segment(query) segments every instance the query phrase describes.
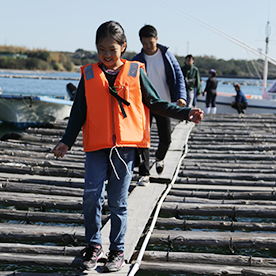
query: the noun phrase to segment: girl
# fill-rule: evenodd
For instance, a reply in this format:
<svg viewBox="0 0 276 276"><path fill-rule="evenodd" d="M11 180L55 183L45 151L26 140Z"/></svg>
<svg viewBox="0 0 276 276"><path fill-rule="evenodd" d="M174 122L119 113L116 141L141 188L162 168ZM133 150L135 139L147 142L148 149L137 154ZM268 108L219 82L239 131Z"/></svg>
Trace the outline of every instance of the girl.
<svg viewBox="0 0 276 276"><path fill-rule="evenodd" d="M203 93L207 92L206 101L206 112L208 115L211 111L212 114L216 114L217 109L216 106L216 100L217 92L216 90L218 82L216 78L217 75L216 70L212 69L209 72L209 77L207 81L205 89ZM210 106L211 104L212 108Z"/></svg>
<svg viewBox="0 0 276 276"><path fill-rule="evenodd" d="M98 260L103 256L101 233L101 213L105 189L107 192L111 223L109 255L104 266L104 272L119 271L124 264L124 240L127 224L127 200L129 186L132 178L135 156L135 148L140 147L145 148L150 146L149 109L158 114L183 120L190 120L195 123L199 123L203 116L203 112L199 109L181 108L160 99L158 94L145 74L144 65L138 62L131 62L121 58L127 47L126 38L122 27L118 22L110 21L102 24L98 29L96 35L96 45L100 63L84 65L81 69L82 76L77 91L66 130L61 140L52 151L56 157L63 157L72 146L81 128L83 132L83 146L86 153L85 170L85 180L83 202L85 233L87 245L81 265L83 269L95 269Z"/></svg>

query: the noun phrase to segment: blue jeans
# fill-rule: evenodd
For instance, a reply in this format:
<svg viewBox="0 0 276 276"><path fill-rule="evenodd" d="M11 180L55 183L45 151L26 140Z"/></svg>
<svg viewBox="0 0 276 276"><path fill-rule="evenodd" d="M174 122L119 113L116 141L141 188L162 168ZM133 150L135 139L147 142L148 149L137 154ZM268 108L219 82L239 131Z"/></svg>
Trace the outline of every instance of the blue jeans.
<svg viewBox="0 0 276 276"><path fill-rule="evenodd" d="M86 243L94 245L102 243L101 235L100 231L102 226L101 221L102 207L106 188L108 199L108 204L110 212L111 226L110 237L110 246L109 250L124 250L124 241L127 225L127 202L129 186L132 178L135 156L135 148L121 148L115 148L118 150L120 157L124 160L127 165L130 175L122 161L119 158L114 148L112 154L112 161L116 171L120 179L117 179L116 175L109 159L109 156L111 149L104 149L86 153L85 172L85 182L83 200L83 205L85 229L85 233ZM104 183L107 179L107 184Z"/></svg>

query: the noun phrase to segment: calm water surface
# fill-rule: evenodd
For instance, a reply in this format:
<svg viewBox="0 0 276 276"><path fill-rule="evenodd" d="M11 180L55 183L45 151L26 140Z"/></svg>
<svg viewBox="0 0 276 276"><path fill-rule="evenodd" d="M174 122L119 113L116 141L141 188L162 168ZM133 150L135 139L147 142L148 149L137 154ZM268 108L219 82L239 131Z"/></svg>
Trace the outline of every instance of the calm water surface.
<svg viewBox="0 0 276 276"><path fill-rule="evenodd" d="M80 77L80 73L76 72L56 72L34 71L8 70L0 70L0 86L3 90L3 94L12 94L35 95L63 96L67 95L66 89L66 85L70 82L77 86L78 84L78 80ZM219 81L217 91L236 94L232 84L237 81L242 84L242 90L245 94L262 95L262 80L250 79L242 79L218 78ZM11 127L0 123L0 137L2 137L5 133L17 130ZM3 77L8 75L11 76L15 75L18 76L53 77L57 79L46 79L24 78L15 78ZM202 88L205 89L207 78L203 76ZM272 80L268 80L268 86L271 86L273 82ZM61 79L66 78L68 79Z"/></svg>

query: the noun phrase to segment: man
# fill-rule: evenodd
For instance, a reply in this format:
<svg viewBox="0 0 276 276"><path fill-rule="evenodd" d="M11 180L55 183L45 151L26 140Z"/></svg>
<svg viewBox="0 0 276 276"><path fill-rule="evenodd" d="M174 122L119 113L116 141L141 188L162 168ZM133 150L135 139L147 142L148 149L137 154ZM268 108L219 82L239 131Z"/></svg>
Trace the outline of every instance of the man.
<svg viewBox="0 0 276 276"><path fill-rule="evenodd" d="M186 105L186 92L184 78L179 64L174 55L168 51L168 47L158 44L157 30L152 25L146 25L140 29L139 36L143 47L140 53L135 56L132 60L140 61L145 64L147 74L150 80L162 99L171 102L176 102L178 106L183 107ZM156 170L158 174L162 173L164 166L164 159L171 142L171 122L169 118L158 115L151 112L151 121L153 116L155 118L158 130L159 142L158 148L155 154L156 160ZM140 178L137 184L145 186L149 183L149 149L139 149L142 161L139 166L139 172Z"/></svg>
<svg viewBox="0 0 276 276"><path fill-rule="evenodd" d="M183 67L181 68L185 79L186 88L187 92L187 106L189 107L196 106L196 97L202 93L201 80L199 70L194 64L194 57L191 55L187 55L185 58L185 63Z"/></svg>
<svg viewBox="0 0 276 276"><path fill-rule="evenodd" d="M237 109L237 110L239 114L244 113L245 113L245 109L247 108L248 104L247 100L243 92L240 90L241 86L239 83L235 83L234 86L234 88L236 92L237 93L235 97L235 101L232 102L231 105L233 108Z"/></svg>

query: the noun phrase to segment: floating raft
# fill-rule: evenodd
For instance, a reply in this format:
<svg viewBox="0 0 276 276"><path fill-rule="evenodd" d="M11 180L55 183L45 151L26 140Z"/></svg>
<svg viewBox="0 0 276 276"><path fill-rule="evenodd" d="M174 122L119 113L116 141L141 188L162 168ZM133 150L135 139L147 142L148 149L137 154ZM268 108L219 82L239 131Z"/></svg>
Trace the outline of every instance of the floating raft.
<svg viewBox="0 0 276 276"><path fill-rule="evenodd" d="M173 120L173 137L171 146L165 160L165 170L160 176L156 174L154 165L151 170L151 184L146 187L135 186L138 176L136 167L129 193L129 207L125 257L127 264L117 275L130 275L147 231L155 205L172 179L178 162L185 149L186 156L181 162L176 180L161 207L159 215L142 260L137 275L157 275L155 273L201 275L276 275L275 251L276 247L276 213L275 206L276 194L275 147L276 118L274 114L248 115L241 116L234 114L205 115L203 122L198 125ZM29 129L23 133L6 135L0 145L1 158L0 163L0 271L0 275L93 275L101 273L102 262L96 270L89 272L82 272L78 270L80 258L79 252L85 246L82 207L83 180L84 172L83 166L85 157L82 148L80 135L71 151L62 159L56 159L49 153L64 131L66 123L55 123L51 128ZM104 226L102 230L104 251L108 251L108 238L109 232L108 207L105 201L102 221ZM158 140L156 127L154 123L151 132L152 139L151 160L153 162ZM50 267L57 268L58 273L52 273ZM188 145L183 144L189 132ZM14 270L10 269L14 265L18 265Z"/></svg>

